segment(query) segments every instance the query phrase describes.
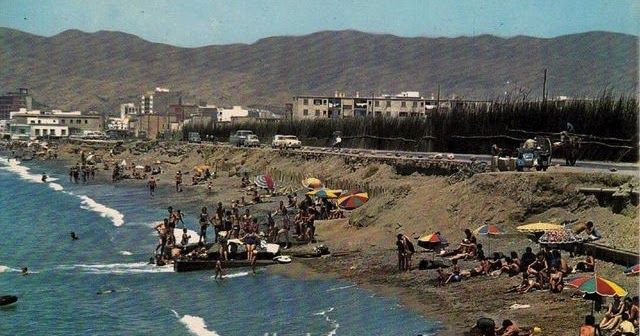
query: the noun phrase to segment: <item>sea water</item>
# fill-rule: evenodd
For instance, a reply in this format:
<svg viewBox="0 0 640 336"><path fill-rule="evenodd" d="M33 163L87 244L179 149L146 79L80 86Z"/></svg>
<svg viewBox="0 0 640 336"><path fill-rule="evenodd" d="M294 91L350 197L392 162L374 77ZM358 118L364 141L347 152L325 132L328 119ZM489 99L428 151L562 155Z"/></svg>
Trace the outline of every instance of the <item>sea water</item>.
<svg viewBox="0 0 640 336"><path fill-rule="evenodd" d="M260 271L254 275L243 269L230 270L224 281L216 281L211 271L174 273L171 267L156 267L147 263L158 240L152 226L167 210L148 206L146 190L95 184L79 185L68 182L64 171L47 169L48 183L41 183L41 168L31 163L26 164L0 157L0 295L16 295L20 298L16 305L0 308L0 335L310 335L431 335L437 332L439 325L403 308L394 300L379 297L348 282L335 280L307 280L293 279ZM21 276L20 267L29 267L30 276ZM195 218L187 218L187 226L196 229ZM80 239L72 240L69 234L73 230Z"/></svg>

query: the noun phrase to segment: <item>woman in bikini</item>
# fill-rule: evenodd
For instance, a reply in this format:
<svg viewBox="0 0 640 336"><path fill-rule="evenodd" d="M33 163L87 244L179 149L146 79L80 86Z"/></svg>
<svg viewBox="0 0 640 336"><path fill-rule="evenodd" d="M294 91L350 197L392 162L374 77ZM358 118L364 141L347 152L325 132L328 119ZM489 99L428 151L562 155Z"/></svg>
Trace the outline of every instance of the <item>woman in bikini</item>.
<svg viewBox="0 0 640 336"><path fill-rule="evenodd" d="M551 292L558 293L562 292L564 285L563 279L564 277L563 273L555 266L552 266L550 270L549 281L549 288Z"/></svg>

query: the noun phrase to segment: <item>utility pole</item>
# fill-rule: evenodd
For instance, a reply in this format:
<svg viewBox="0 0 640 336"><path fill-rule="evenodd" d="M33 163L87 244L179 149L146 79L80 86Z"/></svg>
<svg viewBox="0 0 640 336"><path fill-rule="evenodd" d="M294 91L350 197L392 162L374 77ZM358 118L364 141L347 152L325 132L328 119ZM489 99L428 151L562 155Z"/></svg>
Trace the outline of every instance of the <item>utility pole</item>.
<svg viewBox="0 0 640 336"><path fill-rule="evenodd" d="M546 84L547 74L547 70L545 67L544 71L543 84L543 89L542 98L543 102L546 102Z"/></svg>

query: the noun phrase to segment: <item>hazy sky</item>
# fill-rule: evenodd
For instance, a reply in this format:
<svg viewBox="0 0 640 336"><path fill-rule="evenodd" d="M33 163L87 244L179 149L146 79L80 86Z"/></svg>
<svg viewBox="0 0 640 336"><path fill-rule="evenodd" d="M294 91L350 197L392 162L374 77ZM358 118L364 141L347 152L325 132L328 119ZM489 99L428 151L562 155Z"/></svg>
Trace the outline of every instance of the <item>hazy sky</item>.
<svg viewBox="0 0 640 336"><path fill-rule="evenodd" d="M492 34L502 36L526 35L546 37L596 30L620 32L640 35L640 0L626 0L595 1L591 0L516 0L512 1L476 0L405 1L389 0L279 0L257 1L173 0L0 0L0 25L46 36L50 36L71 28L91 32L102 30L117 30L137 35L147 40L183 46L199 46L212 44L251 43L263 37L285 35L301 35L323 30L335 30L352 29L370 32L389 33L401 36L449 36Z"/></svg>

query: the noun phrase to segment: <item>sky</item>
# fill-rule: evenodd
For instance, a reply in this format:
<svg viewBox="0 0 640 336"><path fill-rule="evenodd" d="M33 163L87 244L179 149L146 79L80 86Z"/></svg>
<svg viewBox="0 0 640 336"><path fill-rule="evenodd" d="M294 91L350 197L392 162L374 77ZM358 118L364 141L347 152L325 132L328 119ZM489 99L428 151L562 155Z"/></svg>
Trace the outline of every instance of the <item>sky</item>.
<svg viewBox="0 0 640 336"><path fill-rule="evenodd" d="M12 28L44 36L51 36L68 29L77 29L87 32L103 30L121 31L139 36L147 40L186 47L194 47L213 44L252 43L261 38L286 35L303 35L319 31L351 29L375 33L387 33L407 37L449 37L491 34L506 37L521 35L548 37L598 30L640 35L640 0L611 0L607 1L579 0L568 1L564 0L413 0L268 0L263 1L237 0L220 1L208 0L0 0L0 26Z"/></svg>

